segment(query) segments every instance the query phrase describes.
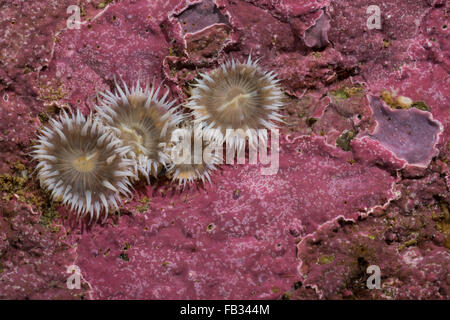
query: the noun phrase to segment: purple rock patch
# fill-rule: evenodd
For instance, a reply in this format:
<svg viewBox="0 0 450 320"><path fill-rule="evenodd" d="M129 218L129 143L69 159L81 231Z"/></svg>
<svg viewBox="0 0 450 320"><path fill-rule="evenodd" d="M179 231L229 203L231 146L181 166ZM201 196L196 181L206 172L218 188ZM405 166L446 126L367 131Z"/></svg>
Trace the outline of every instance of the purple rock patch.
<svg viewBox="0 0 450 320"><path fill-rule="evenodd" d="M205 0L191 5L186 9L177 15L183 33L194 33L214 24L229 24L228 20L219 10L215 4L212 0Z"/></svg>
<svg viewBox="0 0 450 320"><path fill-rule="evenodd" d="M304 40L307 46L312 48L319 49L324 47L329 44L328 35L328 31L330 28L330 18L324 11L320 16L316 21L315 25L311 27L305 31Z"/></svg>
<svg viewBox="0 0 450 320"><path fill-rule="evenodd" d="M373 112L373 117L377 123L376 127L370 136L396 155L400 159L405 160L412 165L427 166L431 160L432 157L436 155L438 151L435 147L440 133L442 129L438 121L433 120L431 114L414 108L407 110L393 110L386 106L380 98L376 97L370 97L370 105Z"/></svg>

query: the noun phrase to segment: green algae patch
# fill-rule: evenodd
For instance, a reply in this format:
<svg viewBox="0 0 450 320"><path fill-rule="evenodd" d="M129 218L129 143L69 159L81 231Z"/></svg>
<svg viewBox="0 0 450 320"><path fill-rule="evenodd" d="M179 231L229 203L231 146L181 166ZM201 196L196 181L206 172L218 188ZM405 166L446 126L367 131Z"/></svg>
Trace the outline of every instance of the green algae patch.
<svg viewBox="0 0 450 320"><path fill-rule="evenodd" d="M171 56L178 57L180 58L184 56L183 53L178 47L170 46L168 49L168 55ZM179 70L176 68L174 68L176 74Z"/></svg>
<svg viewBox="0 0 450 320"><path fill-rule="evenodd" d="M16 161L12 167L14 174L5 173L0 175L0 191L2 194L2 200L9 201L13 196L17 197L20 201L28 203L29 202L25 194L26 188L29 180L28 177L28 172L25 166L20 161Z"/></svg>
<svg viewBox="0 0 450 320"><path fill-rule="evenodd" d="M59 214L56 209L52 206L50 206L50 207L43 211L40 218L40 224L44 226L45 227L52 229L51 226L52 222L56 219L55 218L59 217ZM53 231L57 231L56 229Z"/></svg>
<svg viewBox="0 0 450 320"><path fill-rule="evenodd" d="M433 216L433 220L435 221L437 231L442 233L443 235L444 233L445 239L444 246L448 249L450 249L450 214L449 209L445 203L441 202L440 207L441 205L441 213Z"/></svg>
<svg viewBox="0 0 450 320"><path fill-rule="evenodd" d="M406 241L401 244L398 249L399 252L403 250L407 247L409 247L417 244L418 243L417 239L412 239L407 241Z"/></svg>
<svg viewBox="0 0 450 320"><path fill-rule="evenodd" d="M388 105L391 107L395 106L394 105L394 94L387 90L383 90L380 95L381 99Z"/></svg>
<svg viewBox="0 0 450 320"><path fill-rule="evenodd" d="M357 135L357 131L353 130L346 130L341 136L336 139L336 145L340 148L345 151L350 151L351 149L351 142L356 135Z"/></svg>
<svg viewBox="0 0 450 320"><path fill-rule="evenodd" d="M290 300L291 298L291 293L286 292L284 293L283 294L281 298L283 300Z"/></svg>
<svg viewBox="0 0 450 320"><path fill-rule="evenodd" d="M417 101L413 103L411 107L416 108L423 111L427 111L429 112L430 110L426 103L422 101Z"/></svg>
<svg viewBox="0 0 450 320"><path fill-rule="evenodd" d="M0 191L3 193L2 198L7 201L9 201L14 195L15 194L19 195L17 196L23 195L23 190L22 190L25 186L28 180L28 178L16 175L11 175L7 173L0 175Z"/></svg>
<svg viewBox="0 0 450 320"><path fill-rule="evenodd" d="M423 101L414 101L410 98L399 95L398 97L396 91L383 90L380 95L381 99L392 109L406 109L415 108L420 110L429 112L430 110L427 104Z"/></svg>
<svg viewBox="0 0 450 320"><path fill-rule="evenodd" d="M41 123L46 123L48 122L50 118L49 115L48 115L44 112L40 112L38 115L38 117Z"/></svg>
<svg viewBox="0 0 450 320"><path fill-rule="evenodd" d="M312 55L314 58L318 59L322 58L322 54L319 52L313 52Z"/></svg>
<svg viewBox="0 0 450 320"><path fill-rule="evenodd" d="M97 6L98 9L104 9L107 5L113 1L114 0L107 0L100 2Z"/></svg>
<svg viewBox="0 0 450 320"><path fill-rule="evenodd" d="M319 258L317 262L318 264L323 265L329 264L334 261L334 256L330 255L323 255L320 257Z"/></svg>
<svg viewBox="0 0 450 320"><path fill-rule="evenodd" d="M150 208L150 206L149 205L152 200L152 199L146 196L143 196L139 201L140 205L136 206L136 210L141 213L143 213L147 212Z"/></svg>
<svg viewBox="0 0 450 320"><path fill-rule="evenodd" d="M26 168L24 164L23 164L18 160L15 162L14 162L13 166L14 170L18 171L22 171L21 172L26 170Z"/></svg>
<svg viewBox="0 0 450 320"><path fill-rule="evenodd" d="M39 84L40 97L39 98L44 101L47 102L52 102L61 100L68 96L68 93L63 86L62 82L59 80L57 80L56 83L44 84L43 83Z"/></svg>
<svg viewBox="0 0 450 320"><path fill-rule="evenodd" d="M41 212L40 220L40 224L54 232L58 232L58 228L52 225L53 220L59 216L55 206L55 202L51 201L49 197L46 193L40 192L35 193L30 191L30 188L33 188L33 184L28 183L30 182L28 177L29 173L25 165L19 161L15 161L11 168L14 174L5 173L0 175L0 191L2 196L1 199L7 202L13 198L17 199L17 201L28 204L36 208L37 212Z"/></svg>
<svg viewBox="0 0 450 320"><path fill-rule="evenodd" d="M364 91L362 87L358 86L350 87L345 86L336 90L330 91L331 95L338 99L346 99L359 95Z"/></svg>

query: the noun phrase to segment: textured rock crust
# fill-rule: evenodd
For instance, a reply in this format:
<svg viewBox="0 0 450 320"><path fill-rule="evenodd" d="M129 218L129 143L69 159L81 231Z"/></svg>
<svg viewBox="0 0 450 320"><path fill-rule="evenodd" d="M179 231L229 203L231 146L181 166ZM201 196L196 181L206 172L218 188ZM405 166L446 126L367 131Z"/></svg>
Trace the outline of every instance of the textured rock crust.
<svg viewBox="0 0 450 320"><path fill-rule="evenodd" d="M312 0L169 0L79 1L82 22L79 29L67 29L69 1L44 0L32 1L0 1L0 180L0 298L5 299L363 299L449 299L450 290L450 179L449 174L450 138L448 2L444 1ZM52 202L37 181L29 151L39 128L63 109L87 112L94 109L97 90L112 89L115 76L130 84L138 78L163 82L171 89L173 99L186 101L193 78L232 58L244 61L250 54L259 60L263 69L277 72L286 96L285 121L280 133L280 167L277 175L261 176L261 165L223 165L212 176L212 184L179 190L165 180L137 184L132 198L123 200L120 211L104 224L89 226L74 220L67 208ZM382 29L368 29L366 8L371 5L380 6ZM81 289L67 289L68 266L76 264L82 273ZM368 265L381 267L381 289L367 289ZM411 98L412 104L405 107L398 103L400 96Z"/></svg>

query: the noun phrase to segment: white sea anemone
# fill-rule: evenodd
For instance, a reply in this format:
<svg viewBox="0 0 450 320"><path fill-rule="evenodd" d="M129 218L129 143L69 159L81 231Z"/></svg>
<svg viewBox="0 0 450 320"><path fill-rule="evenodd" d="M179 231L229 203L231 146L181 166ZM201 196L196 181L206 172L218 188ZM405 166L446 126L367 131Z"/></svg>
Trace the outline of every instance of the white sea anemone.
<svg viewBox="0 0 450 320"><path fill-rule="evenodd" d="M123 89L116 82L116 91L114 94L109 91L105 93L100 93L103 99L99 98L100 104L97 108L99 118L127 145L131 147L131 151L128 156L135 161L135 179L140 172L149 182L149 176L152 175L156 176L160 169L167 163L168 159L164 151L167 142L170 137L171 132L183 119L183 115L174 111L175 100L170 102L166 101L169 91L167 90L163 96L159 98L160 87L155 88L154 83L150 89L148 84L145 88L141 87L138 80L136 86L129 89L124 82Z"/></svg>
<svg viewBox="0 0 450 320"><path fill-rule="evenodd" d="M223 154L222 145L206 137L202 137L202 131L200 127L196 127L187 125L174 131L166 152L170 157L170 161L167 167L167 174L172 180L185 187L187 183L191 183L197 180L201 180L204 184L207 181L211 182L210 177L210 172L216 169L216 165L222 163Z"/></svg>
<svg viewBox="0 0 450 320"><path fill-rule="evenodd" d="M77 213L77 217L84 217L88 212L92 221L94 216L97 221L102 212L107 217L109 209L118 209L118 203L120 199L120 194L131 195L129 177L133 176L133 163L124 156L130 151L130 147L126 146L101 124L91 116L85 118L78 110L76 115L63 113L58 120L52 119L49 126L43 129L34 148L33 157L38 160L37 170L41 185L50 191L53 199L61 201Z"/></svg>
<svg viewBox="0 0 450 320"><path fill-rule="evenodd" d="M232 60L206 74L201 74L202 79L198 79L192 91L187 107L193 110L196 124L202 126L210 138L225 141L230 138L230 145L241 147L245 145L246 138L253 140L258 129L266 129L270 130L276 128L276 122L282 122L279 112L283 105L282 101L283 96L274 72L264 72L250 56L245 64ZM227 136L226 129L233 129L235 134L232 138Z"/></svg>

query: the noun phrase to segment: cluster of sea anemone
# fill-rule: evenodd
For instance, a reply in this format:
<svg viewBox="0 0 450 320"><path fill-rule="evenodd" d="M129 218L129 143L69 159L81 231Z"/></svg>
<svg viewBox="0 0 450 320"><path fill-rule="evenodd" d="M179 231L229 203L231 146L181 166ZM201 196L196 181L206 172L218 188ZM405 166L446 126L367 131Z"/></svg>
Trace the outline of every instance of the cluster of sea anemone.
<svg viewBox="0 0 450 320"><path fill-rule="evenodd" d="M227 141L227 147L244 148L246 141L254 141L253 133L260 129L273 129L281 119L279 111L282 106L282 94L273 72L264 72L250 57L244 64L233 60L201 76L194 85L184 110L192 113L180 111L173 101L168 101L169 89L162 94L160 86L146 84L143 88L139 81L130 88L124 83L115 85L115 92L99 92L96 113L85 117L78 111L72 114L62 113L57 120L53 119L42 131L34 148L33 156L39 162L37 166L38 176L42 186L50 191L53 198L69 206L80 218L88 215L96 220L103 214L106 219L109 209L118 210L121 195L131 196L132 183L143 177L150 183L150 177L158 178L164 174L182 186L200 179L203 183L210 180L210 173L223 160L217 151ZM200 156L195 152L183 152L201 145ZM227 136L227 129L234 129L238 134L231 137ZM181 152L184 156L181 161L176 155Z"/></svg>

